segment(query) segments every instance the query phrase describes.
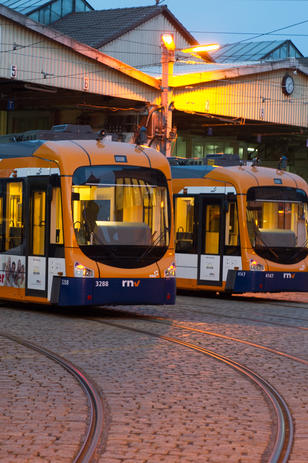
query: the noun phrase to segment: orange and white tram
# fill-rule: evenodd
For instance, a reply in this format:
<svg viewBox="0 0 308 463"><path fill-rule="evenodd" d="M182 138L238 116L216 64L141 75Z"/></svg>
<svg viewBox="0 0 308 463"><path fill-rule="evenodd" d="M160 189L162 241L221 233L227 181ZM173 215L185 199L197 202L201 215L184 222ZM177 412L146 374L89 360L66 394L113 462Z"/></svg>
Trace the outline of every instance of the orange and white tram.
<svg viewBox="0 0 308 463"><path fill-rule="evenodd" d="M173 165L172 170L175 216L175 240L177 271L177 288L235 293L254 292L308 291L308 185L300 176L285 171L256 166L231 166L227 167L211 165Z"/></svg>
<svg viewBox="0 0 308 463"><path fill-rule="evenodd" d="M165 157L154 149L123 143L108 141L83 127L54 126L52 130L25 133L21 135L0 137L0 299L53 304L64 306L118 304L173 304L175 300L175 278L173 217L170 167Z"/></svg>

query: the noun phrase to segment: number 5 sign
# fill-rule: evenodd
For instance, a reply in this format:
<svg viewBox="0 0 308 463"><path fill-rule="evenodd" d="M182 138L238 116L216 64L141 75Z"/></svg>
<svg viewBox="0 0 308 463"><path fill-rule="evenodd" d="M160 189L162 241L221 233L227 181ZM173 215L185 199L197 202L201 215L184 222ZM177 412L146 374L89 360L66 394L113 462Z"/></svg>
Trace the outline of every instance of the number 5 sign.
<svg viewBox="0 0 308 463"><path fill-rule="evenodd" d="M17 77L17 66L15 65L11 65L11 78L14 79Z"/></svg>

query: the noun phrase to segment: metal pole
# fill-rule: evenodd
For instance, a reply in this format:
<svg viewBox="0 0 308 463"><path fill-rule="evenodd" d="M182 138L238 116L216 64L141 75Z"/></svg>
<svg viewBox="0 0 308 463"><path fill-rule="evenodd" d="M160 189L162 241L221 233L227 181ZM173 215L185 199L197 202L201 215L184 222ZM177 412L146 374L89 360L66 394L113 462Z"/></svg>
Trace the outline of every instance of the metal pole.
<svg viewBox="0 0 308 463"><path fill-rule="evenodd" d="M162 114L162 135L161 150L166 157L169 157L171 154L171 145L169 137L170 133L172 129L172 112L170 109L171 97L171 92L169 86L169 77L173 75L173 66L175 59L174 54L174 50L168 50L162 42L162 57L161 61L162 67L161 94L161 99L163 111Z"/></svg>

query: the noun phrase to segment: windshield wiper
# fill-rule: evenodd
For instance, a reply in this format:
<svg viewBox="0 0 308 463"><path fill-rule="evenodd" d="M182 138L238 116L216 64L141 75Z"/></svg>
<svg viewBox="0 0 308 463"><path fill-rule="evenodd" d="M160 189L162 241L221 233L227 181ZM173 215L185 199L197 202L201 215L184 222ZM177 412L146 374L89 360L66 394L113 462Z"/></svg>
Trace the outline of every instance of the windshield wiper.
<svg viewBox="0 0 308 463"><path fill-rule="evenodd" d="M142 259L150 253L150 252L157 244L161 239L164 236L169 232L169 229L167 228L161 232L151 244L152 245L147 246L147 247L144 252L139 258L140 260ZM157 232L154 232L152 236L152 240L153 238Z"/></svg>
<svg viewBox="0 0 308 463"><path fill-rule="evenodd" d="M273 254L276 259L279 259L279 257L273 249L265 243L265 242L262 238L261 234L257 231L259 230L255 230L255 244L257 238L261 241L265 249L267 249Z"/></svg>

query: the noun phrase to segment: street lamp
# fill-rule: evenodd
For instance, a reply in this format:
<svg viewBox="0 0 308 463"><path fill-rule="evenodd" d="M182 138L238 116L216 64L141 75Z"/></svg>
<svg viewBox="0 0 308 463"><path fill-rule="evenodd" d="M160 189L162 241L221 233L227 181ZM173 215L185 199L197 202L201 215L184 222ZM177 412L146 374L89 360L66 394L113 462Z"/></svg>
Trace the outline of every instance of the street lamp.
<svg viewBox="0 0 308 463"><path fill-rule="evenodd" d="M203 52L215 51L219 49L221 47L217 44L208 44L206 45L199 45L181 50L181 52L188 53L195 56L200 56L199 54Z"/></svg>
<svg viewBox="0 0 308 463"><path fill-rule="evenodd" d="M171 95L171 91L169 87L169 76L173 76L173 67L175 60L175 53L176 49L173 34L171 33L163 33L161 36L161 62L162 66L161 89L161 103L163 112L162 119L162 135L161 150L166 157L171 156L171 139L170 135L172 134L172 112L173 108ZM195 54L210 51L214 51L219 48L219 44L210 44L206 45L198 45L194 47L178 50L196 56L199 56Z"/></svg>
<svg viewBox="0 0 308 463"><path fill-rule="evenodd" d="M169 76L172 76L173 72L173 65L175 61L175 44L173 34L161 34L161 47L162 51L161 58L162 69L161 86L161 102L163 110L162 120L162 137L161 150L168 158L171 154L171 144L169 139L172 128L172 112L169 107L170 105L169 100L170 102Z"/></svg>

